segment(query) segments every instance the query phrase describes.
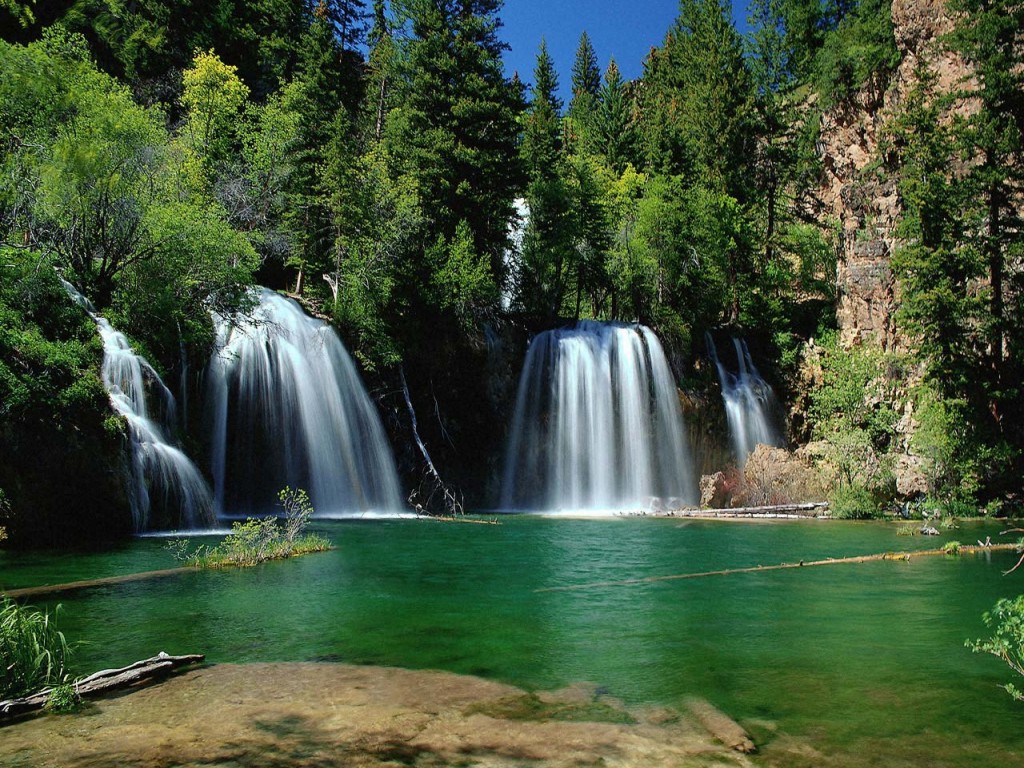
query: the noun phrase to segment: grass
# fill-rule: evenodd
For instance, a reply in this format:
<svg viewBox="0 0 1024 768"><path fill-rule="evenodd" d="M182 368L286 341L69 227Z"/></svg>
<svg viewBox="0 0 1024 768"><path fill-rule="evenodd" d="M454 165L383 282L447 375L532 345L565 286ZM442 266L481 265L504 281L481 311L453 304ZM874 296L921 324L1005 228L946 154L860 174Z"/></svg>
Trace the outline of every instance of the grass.
<svg viewBox="0 0 1024 768"><path fill-rule="evenodd" d="M68 675L66 667L71 652L63 634L54 627L50 614L21 605L4 596L0 608L0 698L13 698L30 694L46 686L66 682Z"/></svg>
<svg viewBox="0 0 1024 768"><path fill-rule="evenodd" d="M189 540L174 540L167 545L177 559L189 565L202 568L243 567L254 566L269 560L282 559L298 555L331 549L331 543L322 536L306 533L313 509L306 492L300 489L284 488L279 495L279 501L284 510L283 518L249 518L243 522L233 523L231 532L218 544L212 547L202 546L191 552Z"/></svg>

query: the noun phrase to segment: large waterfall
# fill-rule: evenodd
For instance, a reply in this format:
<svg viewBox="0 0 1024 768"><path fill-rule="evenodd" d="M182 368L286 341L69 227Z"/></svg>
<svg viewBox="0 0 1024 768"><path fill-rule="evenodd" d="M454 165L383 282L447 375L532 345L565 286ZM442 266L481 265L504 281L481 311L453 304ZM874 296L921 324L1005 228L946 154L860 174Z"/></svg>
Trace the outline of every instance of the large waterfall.
<svg viewBox="0 0 1024 768"><path fill-rule="evenodd" d="M686 442L681 411L674 380L657 337L646 327L585 321L572 328L544 332L532 339L521 375L505 462L501 504L503 508L551 511L638 510L673 507L696 503L694 471Z"/></svg>
<svg viewBox="0 0 1024 768"><path fill-rule="evenodd" d="M758 444L781 446L783 441L773 422L773 412L777 407L773 389L760 375L752 360L746 342L734 337L733 342L736 354L738 370L736 374L731 373L719 359L713 339L707 334L706 339L709 352L717 368L733 450L738 466L743 467L747 459Z"/></svg>
<svg viewBox="0 0 1024 768"><path fill-rule="evenodd" d="M263 288L252 317L216 318L218 341L207 372L207 405L215 495L218 513L233 515L274 512L278 490L287 485L307 489L318 515L344 515L374 511L395 512L403 507L394 460L378 416L353 363L336 334L327 324L307 316L295 302Z"/></svg>
<svg viewBox="0 0 1024 768"><path fill-rule="evenodd" d="M102 379L115 411L126 420L129 432L131 465L129 495L135 531L143 531L154 525L180 529L191 529L211 526L213 522L212 498L208 485L195 465L171 439L175 417L175 399L151 365L133 350L125 336L114 329L106 319L98 315L90 302L69 283L62 280L67 292L95 321L103 343ZM153 520L154 506L167 519ZM154 411L162 416L162 422L150 414Z"/></svg>

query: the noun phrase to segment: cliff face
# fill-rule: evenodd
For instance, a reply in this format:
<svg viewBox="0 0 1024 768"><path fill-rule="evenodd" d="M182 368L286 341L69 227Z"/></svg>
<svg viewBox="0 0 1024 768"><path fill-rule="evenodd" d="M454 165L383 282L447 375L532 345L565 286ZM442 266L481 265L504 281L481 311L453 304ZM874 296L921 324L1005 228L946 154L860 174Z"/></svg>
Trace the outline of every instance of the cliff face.
<svg viewBox="0 0 1024 768"><path fill-rule="evenodd" d="M826 113L822 118L819 150L824 169L817 195L821 205L817 213L821 222L838 223L840 233L838 279L839 295L837 318L844 347L868 342L889 349L901 346L900 332L893 318L899 299L896 281L889 264L897 242L895 229L902 212L894 175L876 171L885 127L891 121L914 84L917 66L922 59L936 75L938 92L949 92L971 73L963 61L942 48L940 38L952 29L952 20L945 8L946 0L893 0L892 10L895 38L902 59L896 71L885 83L869 83L849 101Z"/></svg>

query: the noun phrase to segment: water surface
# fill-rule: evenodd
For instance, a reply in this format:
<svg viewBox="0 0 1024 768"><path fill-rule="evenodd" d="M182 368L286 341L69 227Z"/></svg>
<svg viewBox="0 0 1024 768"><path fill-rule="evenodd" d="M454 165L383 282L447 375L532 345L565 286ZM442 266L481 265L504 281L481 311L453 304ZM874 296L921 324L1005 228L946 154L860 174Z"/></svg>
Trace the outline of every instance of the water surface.
<svg viewBox="0 0 1024 768"><path fill-rule="evenodd" d="M632 705L678 705L688 696L703 696L753 729L764 744L784 733L808 741L835 765L1024 766L1024 741L1018 726L1024 710L997 687L1013 674L992 657L970 653L963 641L985 634L980 615L998 599L1023 592L1020 576L1001 574L1016 561L1013 552L818 567L623 586L605 582L936 546L954 537L966 543L997 533L999 527L973 523L940 538L898 537L890 525L851 523L730 523L668 519L571 520L508 515L495 526L408 520L319 523L337 550L246 570L209 571L85 590L61 596L60 626L70 638L84 641L75 662L82 672L130 662L157 652L203 652L213 662L333 660L475 674L533 689L550 689L587 680ZM6 589L173 566L160 539L141 539L104 553L0 555L0 581ZM577 585L596 586L564 591L537 591Z"/></svg>

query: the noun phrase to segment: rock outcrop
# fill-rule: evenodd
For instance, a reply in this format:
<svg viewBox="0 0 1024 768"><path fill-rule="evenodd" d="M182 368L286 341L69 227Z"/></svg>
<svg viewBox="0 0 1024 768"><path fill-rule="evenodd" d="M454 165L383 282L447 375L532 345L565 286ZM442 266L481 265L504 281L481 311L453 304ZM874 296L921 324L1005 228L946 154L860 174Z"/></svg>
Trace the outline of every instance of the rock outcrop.
<svg viewBox="0 0 1024 768"><path fill-rule="evenodd" d="M898 244L895 229L903 211L893 175L876 172L886 127L898 111L915 82L918 65L922 60L935 75L937 92L948 92L971 75L968 65L940 45L941 37L951 30L953 22L946 9L945 0L893 0L892 11L895 40L901 56L900 65L886 82L871 81L845 102L826 112L822 117L819 149L824 171L816 195L820 205L817 215L822 224L839 227L838 301L837 318L844 346L873 342L888 350L905 346L894 317L899 301L899 289L889 261Z"/></svg>

